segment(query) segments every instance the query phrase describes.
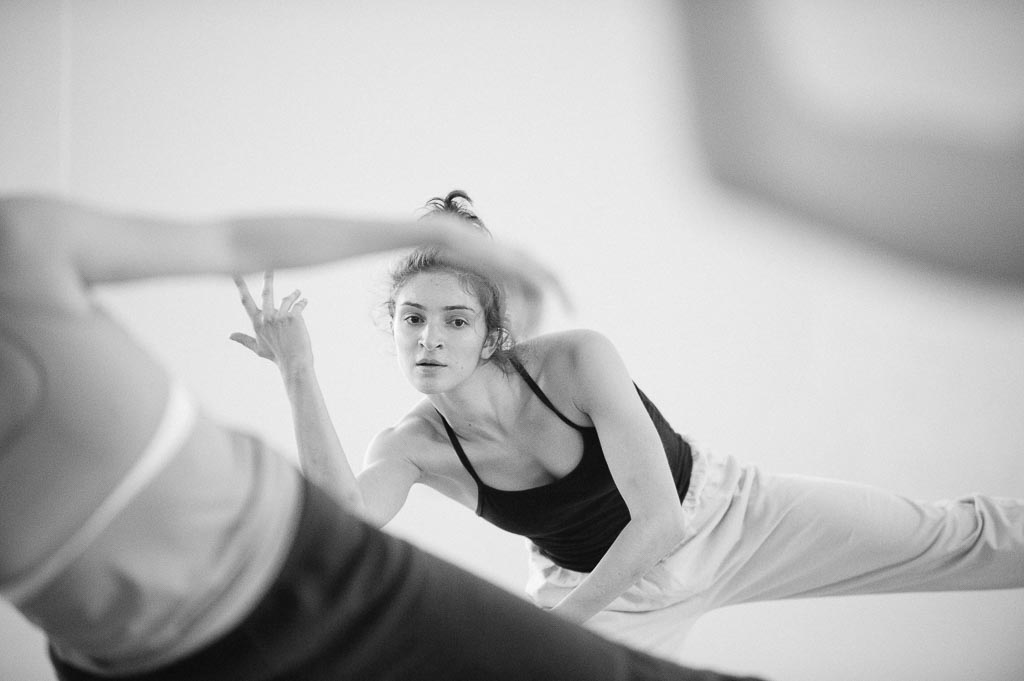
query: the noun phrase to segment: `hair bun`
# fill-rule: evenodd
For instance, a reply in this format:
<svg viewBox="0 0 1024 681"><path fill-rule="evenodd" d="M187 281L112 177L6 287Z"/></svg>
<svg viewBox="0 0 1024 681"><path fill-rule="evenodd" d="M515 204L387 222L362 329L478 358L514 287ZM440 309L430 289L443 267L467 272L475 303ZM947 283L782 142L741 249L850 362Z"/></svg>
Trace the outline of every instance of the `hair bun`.
<svg viewBox="0 0 1024 681"><path fill-rule="evenodd" d="M426 212L423 217L438 215L451 215L457 217L490 235L490 231L473 209L473 203L466 191L459 189L453 189L444 197L434 197L428 200L424 206Z"/></svg>

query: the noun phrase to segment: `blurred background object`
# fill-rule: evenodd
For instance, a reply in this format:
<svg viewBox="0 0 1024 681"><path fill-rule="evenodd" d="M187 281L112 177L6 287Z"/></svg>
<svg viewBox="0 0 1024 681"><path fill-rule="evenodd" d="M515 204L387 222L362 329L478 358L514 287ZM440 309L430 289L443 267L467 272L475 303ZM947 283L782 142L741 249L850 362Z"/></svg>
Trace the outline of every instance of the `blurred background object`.
<svg viewBox="0 0 1024 681"><path fill-rule="evenodd" d="M719 2L685 2L694 102L701 142L715 176L728 185L791 209L870 243L961 274L1024 281L1024 4L1016 0L985 0L976 3L895 1L882 3L798 0Z"/></svg>

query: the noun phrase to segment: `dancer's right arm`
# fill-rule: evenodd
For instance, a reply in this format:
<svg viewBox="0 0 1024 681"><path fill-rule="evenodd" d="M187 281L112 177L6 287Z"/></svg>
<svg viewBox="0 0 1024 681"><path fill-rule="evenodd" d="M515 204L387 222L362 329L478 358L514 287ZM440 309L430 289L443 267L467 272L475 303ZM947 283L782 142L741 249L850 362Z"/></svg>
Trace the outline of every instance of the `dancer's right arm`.
<svg viewBox="0 0 1024 681"><path fill-rule="evenodd" d="M236 332L230 337L259 356L274 362L279 369L291 408L300 466L305 476L333 494L340 503L377 527L383 526L399 511L411 487L419 478L419 469L396 458L370 466L357 477L354 473L334 426L315 372L311 341L302 315L306 302L297 290L284 298L279 305L275 304L272 272L266 272L260 305L255 302L242 278L235 278L242 304L253 324L254 336ZM383 444L397 439L383 432L375 440L367 457L368 461L384 448Z"/></svg>
<svg viewBox="0 0 1024 681"><path fill-rule="evenodd" d="M273 286L273 273L269 270L265 275L260 305L254 300L242 277L234 277L241 302L252 324L254 334L232 333L231 338L257 355L275 363L282 377L291 408L300 466L306 477L330 492L350 510L362 513L362 499L343 448L334 428L315 372L312 346L302 313L306 305L298 290L285 297L278 306L275 301Z"/></svg>

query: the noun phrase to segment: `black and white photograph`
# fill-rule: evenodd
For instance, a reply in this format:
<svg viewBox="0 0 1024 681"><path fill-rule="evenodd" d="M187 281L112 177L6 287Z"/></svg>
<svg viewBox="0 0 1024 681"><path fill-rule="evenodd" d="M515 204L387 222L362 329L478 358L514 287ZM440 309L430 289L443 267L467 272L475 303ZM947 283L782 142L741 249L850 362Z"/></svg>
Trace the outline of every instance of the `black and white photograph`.
<svg viewBox="0 0 1024 681"><path fill-rule="evenodd" d="M865 681L1021 681L1024 677L1024 2L865 3L848 0L283 1L0 0L0 681Z"/></svg>

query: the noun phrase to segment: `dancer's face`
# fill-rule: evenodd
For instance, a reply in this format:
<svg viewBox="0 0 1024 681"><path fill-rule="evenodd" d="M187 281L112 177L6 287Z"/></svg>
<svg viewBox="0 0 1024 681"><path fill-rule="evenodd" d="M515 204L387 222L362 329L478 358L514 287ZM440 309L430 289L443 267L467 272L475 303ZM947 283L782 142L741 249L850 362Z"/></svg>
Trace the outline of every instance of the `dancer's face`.
<svg viewBox="0 0 1024 681"><path fill-rule="evenodd" d="M393 324L395 344L400 365L409 382L423 394L435 394L452 390L471 376L482 361L490 357L494 349L488 341L483 308L477 296L466 289L457 276L447 272L425 272L413 276L396 292Z"/></svg>

